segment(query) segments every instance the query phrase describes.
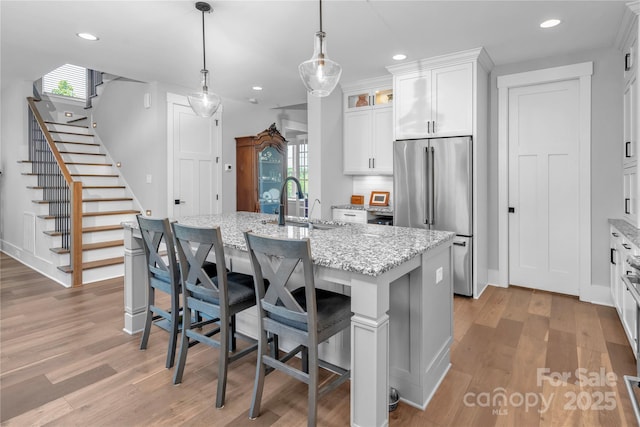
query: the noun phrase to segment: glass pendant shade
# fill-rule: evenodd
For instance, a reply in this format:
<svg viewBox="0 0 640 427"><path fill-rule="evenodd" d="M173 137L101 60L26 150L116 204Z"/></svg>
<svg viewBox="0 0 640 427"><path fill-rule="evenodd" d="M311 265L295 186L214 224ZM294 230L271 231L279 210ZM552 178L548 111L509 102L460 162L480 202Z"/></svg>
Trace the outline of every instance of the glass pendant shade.
<svg viewBox="0 0 640 427"><path fill-rule="evenodd" d="M188 100L191 107L195 114L201 117L211 117L218 109L221 103L221 99L217 94L208 92L208 70L202 70L202 92L193 93L188 96Z"/></svg>
<svg viewBox="0 0 640 427"><path fill-rule="evenodd" d="M329 95L336 86L340 78L342 70L341 66L337 63L329 59L326 54L325 33L320 31L315 34L314 47L314 52L312 58L304 62L299 65L299 74L308 92L312 95L320 97L325 97Z"/></svg>

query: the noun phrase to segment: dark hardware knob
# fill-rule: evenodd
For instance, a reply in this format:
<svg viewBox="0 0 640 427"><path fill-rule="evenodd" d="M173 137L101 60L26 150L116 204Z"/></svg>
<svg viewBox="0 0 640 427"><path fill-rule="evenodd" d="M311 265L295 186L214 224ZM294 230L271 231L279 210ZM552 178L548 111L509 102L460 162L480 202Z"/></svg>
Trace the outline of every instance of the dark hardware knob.
<svg viewBox="0 0 640 427"><path fill-rule="evenodd" d="M465 247L466 246L466 242L454 242L453 245Z"/></svg>
<svg viewBox="0 0 640 427"><path fill-rule="evenodd" d="M509 207L508 210L509 213L515 213L515 207Z"/></svg>
<svg viewBox="0 0 640 427"><path fill-rule="evenodd" d="M630 158L631 156L630 151L630 147L631 141L627 141L626 143L625 141L625 156L626 158Z"/></svg>
<svg viewBox="0 0 640 427"><path fill-rule="evenodd" d="M625 214L631 214L629 205L630 201L630 199L629 198L625 198L624 200L625 206Z"/></svg>
<svg viewBox="0 0 640 427"><path fill-rule="evenodd" d="M616 263L614 259L614 252L617 250L614 248L610 248L610 260L611 264L616 265Z"/></svg>

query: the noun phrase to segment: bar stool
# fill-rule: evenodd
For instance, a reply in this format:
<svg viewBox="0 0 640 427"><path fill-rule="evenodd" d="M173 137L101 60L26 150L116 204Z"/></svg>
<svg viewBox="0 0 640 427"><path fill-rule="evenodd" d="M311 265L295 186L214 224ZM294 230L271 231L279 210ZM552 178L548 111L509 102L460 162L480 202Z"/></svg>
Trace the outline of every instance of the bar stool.
<svg viewBox="0 0 640 427"><path fill-rule="evenodd" d="M188 349L192 341L201 342L219 349L218 383L216 401L216 408L224 407L228 364L248 354L257 348L256 341L235 331L235 315L240 312L256 304L253 280L252 276L239 273L227 272L225 268L218 268L218 275L212 278L204 267L207 257L213 248L217 266L225 265L224 251L220 227L201 228L172 223L180 266L184 307L183 309L181 342L177 365L174 373L173 384L179 384L182 380ZM236 352L236 337L249 341L253 345ZM195 309L202 317L201 321L192 321L191 313ZM217 327L211 328L206 326L216 323ZM211 337L220 334L217 340Z"/></svg>
<svg viewBox="0 0 640 427"><path fill-rule="evenodd" d="M315 426L317 415L317 399L350 378L351 372L318 359L318 344L350 326L351 313L349 296L315 288L312 258L309 239L297 240L279 239L256 235L251 232L244 232L253 270L258 304L259 342L255 384L249 416L252 420L259 415L266 370L273 368L288 374L308 385L308 426ZM268 334L275 334L299 345L279 359L267 354ZM300 263L303 268L304 285L292 291L287 286L294 271ZM340 375L318 390L318 367L326 368ZM302 351L302 370L296 369L285 362ZM265 291L265 279L269 280L269 287Z"/></svg>
<svg viewBox="0 0 640 427"><path fill-rule="evenodd" d="M177 339L178 333L181 326L179 319L181 312L179 297L180 291L180 274L174 246L174 239L168 219L146 218L140 214L136 216L141 234L147 269L148 289L145 324L139 349L143 350L147 348L152 324L170 333L166 362L166 368L171 368L174 364ZM164 292L170 296L170 303L168 308L156 305L156 291ZM208 274L215 276L218 272L215 263L207 262L205 267Z"/></svg>

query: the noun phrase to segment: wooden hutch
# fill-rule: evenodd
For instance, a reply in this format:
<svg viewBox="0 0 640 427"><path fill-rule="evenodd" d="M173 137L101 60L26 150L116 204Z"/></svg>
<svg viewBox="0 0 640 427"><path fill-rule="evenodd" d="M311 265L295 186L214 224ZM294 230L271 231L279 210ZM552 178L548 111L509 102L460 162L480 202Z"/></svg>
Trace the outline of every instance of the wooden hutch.
<svg viewBox="0 0 640 427"><path fill-rule="evenodd" d="M280 193L283 181L286 177L287 167L287 142L278 131L274 122L269 128L255 136L236 137L236 159L237 211L261 212L266 213L275 213L279 206Z"/></svg>

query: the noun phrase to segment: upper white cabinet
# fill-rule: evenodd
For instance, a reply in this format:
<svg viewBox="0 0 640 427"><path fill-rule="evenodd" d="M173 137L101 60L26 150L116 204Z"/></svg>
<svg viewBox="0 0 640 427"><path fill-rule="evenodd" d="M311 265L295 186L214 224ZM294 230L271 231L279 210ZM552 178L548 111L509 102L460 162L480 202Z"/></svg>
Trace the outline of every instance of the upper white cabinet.
<svg viewBox="0 0 640 427"><path fill-rule="evenodd" d="M623 111L623 138L621 142L622 146L623 183L623 199L621 203L623 208L624 218L634 226L640 228L640 179L638 153L640 146L638 142L640 113L640 93L637 80L638 74L638 40L639 36L638 15L640 11L640 3L636 2L628 4L634 17L629 21L628 27L623 31L622 44L619 48L624 53L624 63L619 65L624 71L625 87L622 95Z"/></svg>
<svg viewBox="0 0 640 427"><path fill-rule="evenodd" d="M395 139L406 139L430 137L471 135L473 130L473 64L469 62L454 65L400 74L394 79L394 90L396 94L396 102L394 116Z"/></svg>
<svg viewBox="0 0 640 427"><path fill-rule="evenodd" d="M345 174L364 174L389 175L393 173L393 93L391 76L380 78L364 80L355 83L342 85L344 96L343 137L343 151L344 157L343 170Z"/></svg>

